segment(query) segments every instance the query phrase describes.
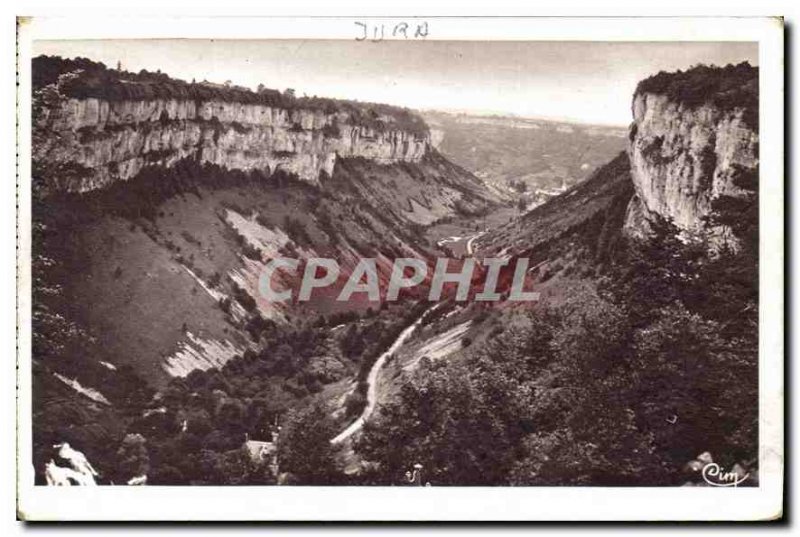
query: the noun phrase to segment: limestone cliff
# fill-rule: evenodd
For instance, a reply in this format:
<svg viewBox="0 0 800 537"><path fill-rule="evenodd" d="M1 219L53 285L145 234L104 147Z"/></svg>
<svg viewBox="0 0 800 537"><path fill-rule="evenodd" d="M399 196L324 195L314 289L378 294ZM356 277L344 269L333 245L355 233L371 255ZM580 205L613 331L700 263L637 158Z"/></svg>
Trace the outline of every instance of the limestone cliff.
<svg viewBox="0 0 800 537"><path fill-rule="evenodd" d="M228 170L255 171L268 175L281 170L311 183L318 182L321 172L331 176L337 157L360 157L381 163L419 161L431 147L430 131L422 119L406 109L383 104L309 97L295 97L292 89L283 93L261 87L256 91L228 84L184 82L159 73L115 71L90 60L41 56L34 59L33 79L33 158L35 173L57 190L83 192L103 188L115 182L135 178L148 164L167 168L184 159L216 165Z"/></svg>
<svg viewBox="0 0 800 537"><path fill-rule="evenodd" d="M724 197L743 199L755 196L753 185L743 181L743 177L757 175L758 155L757 99L746 98L757 92L757 69L742 65L723 69L705 68L699 73L692 71L670 75L663 73L642 83L633 98L629 154L636 195L629 206L625 229L634 235L647 233L649 223L656 217L664 218L683 231L697 231L707 228L704 218L712 213L714 201ZM714 82L727 85L723 89L714 87Z"/></svg>
<svg viewBox="0 0 800 537"><path fill-rule="evenodd" d="M269 106L217 101L198 102L190 100L109 101L96 98L63 98L55 106L45 107L37 114L35 128L40 134L34 147L34 161L72 169L73 173L53 178L60 189L82 192L104 187L112 182L131 179L149 163L168 167L183 158L193 158L227 168L246 171L259 170L268 174L280 169L312 183L317 181L321 172L331 175L337 157L363 157L384 163L400 161L417 161L424 156L430 144L429 138L399 130L380 131L350 123L347 113L326 114L319 111L299 109L289 110Z"/></svg>

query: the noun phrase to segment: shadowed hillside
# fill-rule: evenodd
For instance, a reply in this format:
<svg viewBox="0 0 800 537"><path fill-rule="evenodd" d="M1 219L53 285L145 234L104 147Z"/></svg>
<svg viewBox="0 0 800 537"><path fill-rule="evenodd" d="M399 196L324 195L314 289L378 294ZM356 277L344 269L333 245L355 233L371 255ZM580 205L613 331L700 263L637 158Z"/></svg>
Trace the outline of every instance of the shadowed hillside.
<svg viewBox="0 0 800 537"><path fill-rule="evenodd" d="M100 483L123 482L137 476L122 460L141 434L150 457L145 472L153 484L270 483L276 478L244 463L238 450L246 438L269 439L277 420L316 401L338 401L337 408L358 411L360 390L349 392L393 338L419 315L413 291L391 307L360 295L345 303L334 298L360 258L375 258L384 288L395 257L433 258L434 250L424 237L424 227L443 218L480 214L496 206L496 199L476 177L440 156L427 142L427 127L419 117L397 107L320 99L183 82L159 73L122 73L90 61L38 58L34 63L34 204L33 208L34 458L38 480L55 444L66 441L88 455L98 469ZM266 264L275 257L337 259L342 271L333 288L315 292L310 302L278 304L266 301L258 286ZM303 270L273 276L273 287L297 290Z"/></svg>

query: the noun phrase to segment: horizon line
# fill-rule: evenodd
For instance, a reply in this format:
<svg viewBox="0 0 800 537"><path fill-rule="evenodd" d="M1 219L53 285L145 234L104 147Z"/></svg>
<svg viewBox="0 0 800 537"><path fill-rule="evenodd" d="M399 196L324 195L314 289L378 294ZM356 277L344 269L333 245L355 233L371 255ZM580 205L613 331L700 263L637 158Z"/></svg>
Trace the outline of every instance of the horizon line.
<svg viewBox="0 0 800 537"><path fill-rule="evenodd" d="M393 106L414 111L418 113L435 112L453 115L469 115L489 117L493 116L503 118L544 121L574 124L589 126L627 128L630 122L621 123L601 122L566 116L525 115L505 110L496 110L480 108L468 109L460 108L456 109L442 108L425 108L394 103L386 101L366 101L351 97L341 97L321 95L313 95L312 97L359 102L366 104L380 104ZM78 55L73 56L51 55L40 53L31 59L41 56L56 57L74 61L81 57L103 65L110 70L117 70L112 66L106 65L104 61ZM257 93L257 88L253 88L251 84L238 84L230 79L221 82L209 80L204 78L202 82L224 85L227 81L233 86L245 89L253 93ZM189 81L158 69L156 72L167 75L171 79L191 84ZM126 69L123 64L121 71L137 75L137 72ZM307 93L302 92L303 99L310 97ZM279 87L269 88L283 92Z"/></svg>

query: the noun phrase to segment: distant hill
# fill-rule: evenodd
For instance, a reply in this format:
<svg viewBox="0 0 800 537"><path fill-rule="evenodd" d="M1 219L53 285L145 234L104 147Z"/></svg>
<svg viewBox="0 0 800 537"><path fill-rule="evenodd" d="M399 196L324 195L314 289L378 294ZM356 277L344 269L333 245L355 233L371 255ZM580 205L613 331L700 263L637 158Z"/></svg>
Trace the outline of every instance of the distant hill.
<svg viewBox="0 0 800 537"><path fill-rule="evenodd" d="M591 125L535 119L497 116L479 116L438 112L422 112L423 116L431 128L433 140L444 155L484 180L489 187L512 198L523 196L530 205L541 203L587 178L594 169L610 160L626 147L627 128Z"/></svg>

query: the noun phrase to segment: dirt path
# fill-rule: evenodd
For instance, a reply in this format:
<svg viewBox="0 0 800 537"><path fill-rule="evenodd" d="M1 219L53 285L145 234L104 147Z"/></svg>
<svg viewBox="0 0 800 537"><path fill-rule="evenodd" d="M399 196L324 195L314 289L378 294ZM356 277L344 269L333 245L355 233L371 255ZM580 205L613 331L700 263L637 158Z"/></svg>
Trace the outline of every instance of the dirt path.
<svg viewBox="0 0 800 537"><path fill-rule="evenodd" d="M371 368L367 378L368 389L366 405L360 416L329 442L335 445L341 443L363 428L366 421L373 414L377 400L377 379L381 369L386 360L400 348L419 326L426 315L436 309L441 304L436 304L427 310L411 325L404 330L394 342L389 349L382 354ZM466 242L466 252L468 256L474 256L474 241L486 233L480 232L471 236ZM464 240L460 239L457 243Z"/></svg>
<svg viewBox="0 0 800 537"><path fill-rule="evenodd" d="M468 257L469 256L473 256L474 251L473 246L474 248L474 241L478 238L485 234L485 232L480 232L470 237L470 238L467 243L466 248Z"/></svg>
<svg viewBox="0 0 800 537"><path fill-rule="evenodd" d="M365 423L370 417L375 410L377 399L377 383L378 375L385 361L400 348L417 329L427 314L433 311L441 305L441 303L428 308L411 326L404 329L388 350L381 355L372 367L368 375L367 380L368 387L367 394L367 403L360 416L345 429L330 441L334 445L339 444L363 428Z"/></svg>

